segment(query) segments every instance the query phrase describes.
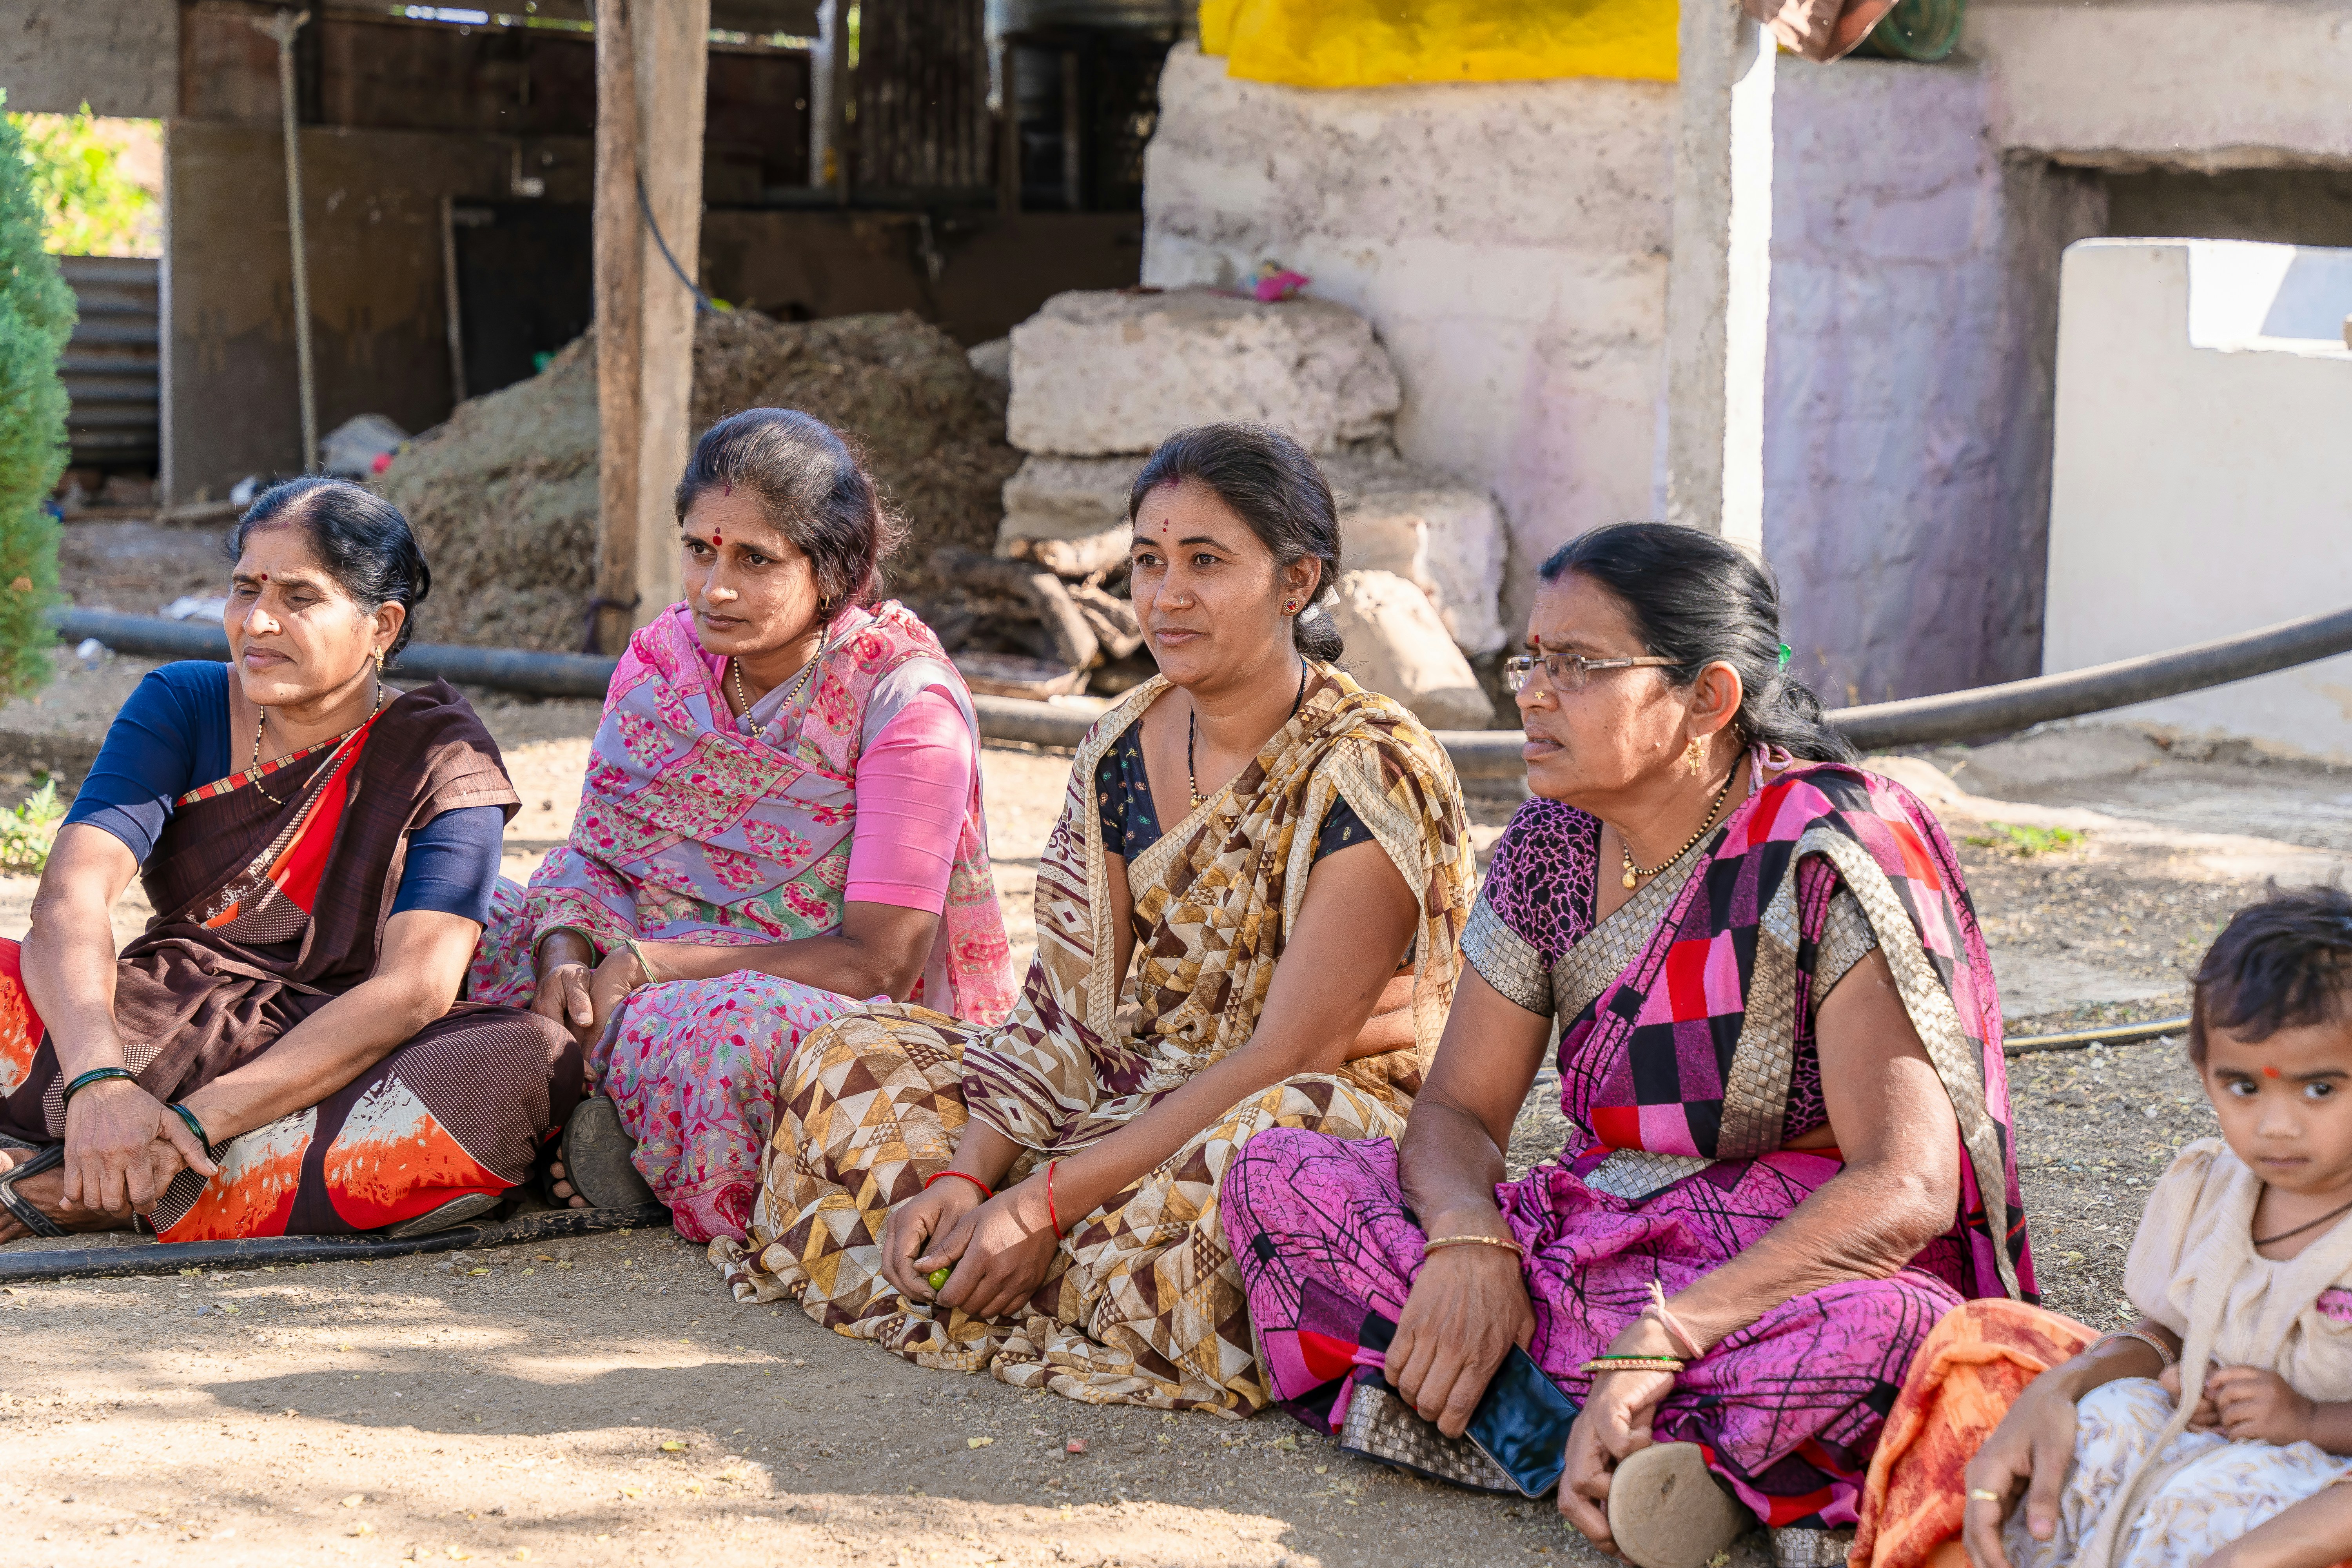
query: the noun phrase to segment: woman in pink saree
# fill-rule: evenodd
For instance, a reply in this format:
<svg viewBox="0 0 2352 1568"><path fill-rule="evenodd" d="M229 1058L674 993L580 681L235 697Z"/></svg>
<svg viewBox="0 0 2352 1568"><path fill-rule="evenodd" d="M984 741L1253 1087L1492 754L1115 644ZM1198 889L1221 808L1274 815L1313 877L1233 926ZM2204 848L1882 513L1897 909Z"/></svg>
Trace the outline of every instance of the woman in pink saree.
<svg viewBox="0 0 2352 1568"><path fill-rule="evenodd" d="M1533 792L1504 834L1463 938L1464 973L1428 1082L1397 1145L1275 1129L1238 1154L1223 1188L1225 1235L1244 1282L1260 1357L1279 1399L1353 1448L1473 1485L1511 1489L1496 1465L1465 1438L1497 1372L1520 1350L1576 1410L1560 1448L1559 1511L1597 1544L1643 1568L1698 1568L1746 1527L1767 1525L1783 1568L1844 1562L1866 1466L1912 1355L1940 1316L1967 1298L2032 1299L2033 1282L2010 1131L1998 1003L1986 949L1948 843L1929 811L1897 784L1858 768L1809 692L1786 674L1776 593L1758 565L1714 536L1663 524L1623 524L1582 534L1547 562L1530 620L1531 657L1513 661ZM1570 1135L1556 1159L1507 1182L1503 1150L1557 1027L1558 1090ZM1496 1383L1525 1408L1530 1384Z"/></svg>
<svg viewBox="0 0 2352 1568"><path fill-rule="evenodd" d="M574 1205L642 1202L647 1184L688 1239L743 1235L774 1116L773 1089L803 1035L867 1000L909 1002L971 1022L995 1024L1010 1007L1013 976L986 850L976 725L966 688L927 626L898 603L866 604L895 532L866 475L832 429L804 414L761 407L730 417L704 435L677 490L686 595L635 635L613 678L569 842L548 856L525 889L504 883L468 981L472 998L521 1005L570 1026L586 1047L597 1093L575 1112L550 1173L549 1196Z"/></svg>

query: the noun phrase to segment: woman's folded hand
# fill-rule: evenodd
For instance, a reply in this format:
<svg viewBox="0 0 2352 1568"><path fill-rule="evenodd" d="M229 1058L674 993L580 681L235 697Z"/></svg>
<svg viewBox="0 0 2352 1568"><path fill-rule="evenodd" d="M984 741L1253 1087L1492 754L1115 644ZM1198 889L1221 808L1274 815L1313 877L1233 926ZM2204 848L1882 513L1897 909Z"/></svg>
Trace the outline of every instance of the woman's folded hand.
<svg viewBox="0 0 2352 1568"><path fill-rule="evenodd" d="M929 1272L962 1256L970 1228L962 1223L983 1202L980 1189L968 1180L936 1180L925 1191L891 1209L886 1218L881 1243L883 1276L909 1301L931 1301L938 1294L925 1277Z"/></svg>
<svg viewBox="0 0 2352 1568"><path fill-rule="evenodd" d="M1051 1226L1042 1172L992 1197L957 1220L928 1252L913 1260L911 1269L919 1274L953 1262L953 1274L937 1294L938 1300L978 1318L1004 1318L1022 1305L1046 1279L1058 1241ZM940 1184L969 1187L965 1182Z"/></svg>
<svg viewBox="0 0 2352 1568"><path fill-rule="evenodd" d="M209 1176L215 1169L183 1121L132 1081L117 1079L94 1083L76 1095L67 1110L64 1206L121 1216L151 1211L173 1176L184 1165Z"/></svg>
<svg viewBox="0 0 2352 1568"><path fill-rule="evenodd" d="M1432 1250L1412 1289L1386 1356L1386 1377L1424 1419L1433 1421L1448 1436L1460 1436L1493 1374L1513 1344L1526 1345L1533 1332L1534 1320L1517 1252L1508 1247L1465 1245ZM1491 1216L1486 1228L1496 1228L1500 1216ZM1442 1234L1463 1234L1439 1226Z"/></svg>
<svg viewBox="0 0 2352 1568"><path fill-rule="evenodd" d="M539 985L529 1004L529 1009L557 1023L576 1034L594 1022L594 1009L590 998L590 986L593 973L586 963L566 962L553 965L541 976Z"/></svg>
<svg viewBox="0 0 2352 1568"><path fill-rule="evenodd" d="M1971 1568L2009 1568L2001 1544L2002 1528L2021 1489L2024 1494L2028 1533L2036 1541L2050 1541L2056 1530L2061 1489L2073 1458L2078 1418L2072 1385L2053 1369L2032 1381L1966 1468L1962 1540Z"/></svg>

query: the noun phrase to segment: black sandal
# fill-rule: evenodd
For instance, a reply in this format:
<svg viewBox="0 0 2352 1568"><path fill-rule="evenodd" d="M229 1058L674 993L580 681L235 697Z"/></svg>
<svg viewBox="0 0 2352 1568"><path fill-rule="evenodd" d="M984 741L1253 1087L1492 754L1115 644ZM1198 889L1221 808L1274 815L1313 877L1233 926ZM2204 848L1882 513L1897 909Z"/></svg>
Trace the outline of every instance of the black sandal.
<svg viewBox="0 0 2352 1568"><path fill-rule="evenodd" d="M562 1178L591 1209L627 1208L655 1202L655 1194L630 1159L635 1143L623 1127L615 1103L605 1096L583 1098L571 1116L555 1148L565 1171ZM571 1199L554 1195L552 1178L543 1183L542 1191L551 1207L567 1209Z"/></svg>
<svg viewBox="0 0 2352 1568"><path fill-rule="evenodd" d="M63 1142L47 1146L30 1159L15 1164L0 1175L0 1207L25 1226L36 1237L58 1237L72 1234L15 1193L16 1181L62 1166L65 1157Z"/></svg>

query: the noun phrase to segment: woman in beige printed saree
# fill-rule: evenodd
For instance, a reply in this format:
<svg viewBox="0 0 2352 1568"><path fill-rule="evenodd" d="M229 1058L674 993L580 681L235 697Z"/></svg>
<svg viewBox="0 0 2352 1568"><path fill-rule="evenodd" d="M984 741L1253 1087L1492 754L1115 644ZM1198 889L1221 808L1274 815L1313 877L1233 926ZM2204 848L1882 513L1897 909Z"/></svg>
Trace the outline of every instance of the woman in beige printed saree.
<svg viewBox="0 0 2352 1568"><path fill-rule="evenodd" d="M1245 1413L1267 1402L1215 1196L1225 1165L1252 1135L1272 1126L1311 1128L1350 1138L1397 1137L1449 1005L1473 871L1457 779L1433 738L1393 700L1363 690L1328 662L1340 650L1328 617L1308 606L1338 571L1338 535L1328 485L1302 449L1269 430L1223 425L1171 437L1139 476L1130 499L1134 602L1163 673L1104 716L1080 748L1064 811L1040 859L1035 900L1039 949L1012 1016L1001 1028L973 1028L918 1006L871 1006L812 1034L788 1070L749 1245L711 1245L740 1300L796 1298L815 1320L915 1360L1088 1400Z"/></svg>

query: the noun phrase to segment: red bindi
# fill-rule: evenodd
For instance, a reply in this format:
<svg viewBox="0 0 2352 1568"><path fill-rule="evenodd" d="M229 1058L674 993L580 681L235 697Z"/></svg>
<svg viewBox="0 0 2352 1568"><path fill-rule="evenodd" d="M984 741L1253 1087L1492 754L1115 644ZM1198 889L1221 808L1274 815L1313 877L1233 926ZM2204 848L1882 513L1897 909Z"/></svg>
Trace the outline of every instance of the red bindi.
<svg viewBox="0 0 2352 1568"><path fill-rule="evenodd" d="M723 532L715 529L712 539L712 545L716 547L723 544Z"/></svg>
<svg viewBox="0 0 2352 1568"><path fill-rule="evenodd" d="M2273 1079L2279 1079L2280 1074L2276 1067L2265 1065L2263 1070L2265 1076Z"/></svg>
<svg viewBox="0 0 2352 1568"><path fill-rule="evenodd" d="M268 582L268 574L264 572L258 574L259 581Z"/></svg>

